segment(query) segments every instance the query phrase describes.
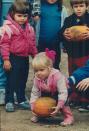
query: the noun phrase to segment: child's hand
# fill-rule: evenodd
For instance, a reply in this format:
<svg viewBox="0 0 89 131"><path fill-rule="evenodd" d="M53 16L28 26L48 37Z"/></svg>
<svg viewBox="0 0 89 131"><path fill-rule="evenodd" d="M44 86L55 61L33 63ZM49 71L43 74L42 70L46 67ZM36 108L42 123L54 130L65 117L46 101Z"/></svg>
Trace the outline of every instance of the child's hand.
<svg viewBox="0 0 89 131"><path fill-rule="evenodd" d="M33 17L34 21L38 21L40 18L38 15Z"/></svg>
<svg viewBox="0 0 89 131"><path fill-rule="evenodd" d="M54 116L59 112L60 108L61 107L57 106L52 108L52 109L56 109L50 114L50 116Z"/></svg>
<svg viewBox="0 0 89 131"><path fill-rule="evenodd" d="M9 71L11 68L11 64L9 60L4 60L4 63L3 68L7 71Z"/></svg>
<svg viewBox="0 0 89 131"><path fill-rule="evenodd" d="M65 29L65 30L63 34L66 39L70 41L72 40L72 37L71 32L69 28Z"/></svg>
<svg viewBox="0 0 89 131"><path fill-rule="evenodd" d="M89 28L87 28L86 32L81 34L81 35L83 39L84 40L89 39Z"/></svg>
<svg viewBox="0 0 89 131"><path fill-rule="evenodd" d="M85 90L84 91L88 88L89 88L89 78L86 78L84 79L78 83L79 84L75 87L77 88L81 91Z"/></svg>

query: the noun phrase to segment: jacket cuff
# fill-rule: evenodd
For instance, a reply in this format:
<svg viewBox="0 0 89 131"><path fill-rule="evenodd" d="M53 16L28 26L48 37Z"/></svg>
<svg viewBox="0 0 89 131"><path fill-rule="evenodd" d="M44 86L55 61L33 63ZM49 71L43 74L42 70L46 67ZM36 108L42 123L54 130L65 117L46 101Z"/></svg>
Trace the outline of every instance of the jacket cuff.
<svg viewBox="0 0 89 131"><path fill-rule="evenodd" d="M3 60L9 60L9 56L3 56Z"/></svg>
<svg viewBox="0 0 89 131"><path fill-rule="evenodd" d="M59 100L57 106L59 106L60 109L63 108L63 107L65 103L63 100Z"/></svg>
<svg viewBox="0 0 89 131"><path fill-rule="evenodd" d="M37 50L31 55L34 57L37 55L38 51Z"/></svg>

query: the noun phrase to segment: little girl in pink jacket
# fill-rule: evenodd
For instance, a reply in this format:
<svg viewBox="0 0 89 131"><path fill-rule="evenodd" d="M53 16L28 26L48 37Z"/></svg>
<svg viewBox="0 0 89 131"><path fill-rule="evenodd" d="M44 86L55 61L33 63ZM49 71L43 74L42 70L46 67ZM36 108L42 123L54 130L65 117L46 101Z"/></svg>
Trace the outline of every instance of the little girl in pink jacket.
<svg viewBox="0 0 89 131"><path fill-rule="evenodd" d="M65 78L62 73L58 70L53 68L53 62L55 58L55 52L51 50L50 52L47 48L46 51L47 52L42 52L36 55L33 60L32 63L33 68L35 73L34 82L31 94L30 102L31 104L31 110L33 111L34 106L34 102L40 97L47 96L51 97L57 100L57 105L55 109L50 115L52 116L56 115L59 111L63 114L64 118L64 119L60 124L63 126L65 126L73 124L74 120L72 113L69 106L67 104L68 93L67 88L67 83ZM37 122L39 119L39 117L33 113L33 117L31 119L32 122Z"/></svg>
<svg viewBox="0 0 89 131"><path fill-rule="evenodd" d="M9 15L7 16L7 20L4 21L3 28L3 32L2 34L0 48L1 46L1 53L3 61L4 61L3 66L6 72L7 76L7 81L5 101L6 105L6 110L7 112L11 112L15 111L14 104L14 92L16 92L17 99L18 103L18 107L24 109L30 109L30 105L25 96L25 89L28 76L29 66L29 55L33 56L37 53L35 36L33 28L32 28L28 22L29 13L31 12L31 8L28 1L17 1L13 3L9 10Z"/></svg>

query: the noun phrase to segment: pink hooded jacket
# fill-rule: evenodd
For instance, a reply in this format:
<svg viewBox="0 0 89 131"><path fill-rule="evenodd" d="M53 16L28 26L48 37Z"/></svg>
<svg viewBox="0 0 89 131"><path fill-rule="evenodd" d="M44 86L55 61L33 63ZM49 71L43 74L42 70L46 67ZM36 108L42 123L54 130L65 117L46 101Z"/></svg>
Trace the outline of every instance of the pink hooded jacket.
<svg viewBox="0 0 89 131"><path fill-rule="evenodd" d="M9 58L10 53L13 53L14 55L21 56L26 56L26 57L30 55L34 56L37 53L36 44L35 34L33 29L30 25L29 23L26 23L25 29L24 29L9 16L8 16L3 25L4 32L1 39L1 45L0 43L1 49L1 54L4 60L8 60Z"/></svg>

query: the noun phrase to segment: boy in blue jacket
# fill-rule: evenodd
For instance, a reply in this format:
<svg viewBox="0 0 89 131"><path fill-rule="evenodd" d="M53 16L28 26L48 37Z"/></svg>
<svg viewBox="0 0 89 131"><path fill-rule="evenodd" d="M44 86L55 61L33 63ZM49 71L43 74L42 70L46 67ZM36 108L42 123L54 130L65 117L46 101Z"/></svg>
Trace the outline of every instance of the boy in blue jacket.
<svg viewBox="0 0 89 131"><path fill-rule="evenodd" d="M89 78L89 59L84 66L79 68L73 72L71 76L68 78L69 83L70 87L72 85L77 85L76 90L76 91L80 96L84 96L83 98L83 102L86 97L89 101L89 90L88 85L83 82L82 80L86 80L84 79ZM78 110L82 112L89 111L89 102L88 102L84 104L82 104L82 108L78 108L80 109ZM83 87L82 86L87 86L84 90L82 89ZM79 88L80 85L82 87Z"/></svg>

